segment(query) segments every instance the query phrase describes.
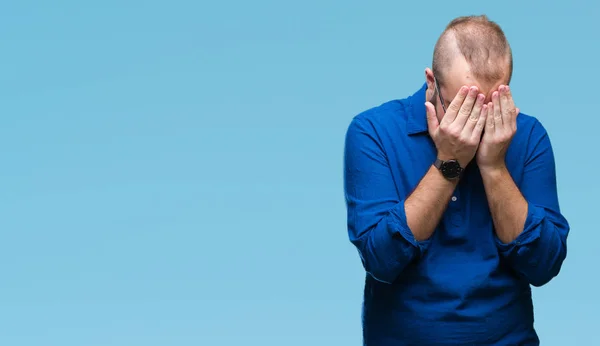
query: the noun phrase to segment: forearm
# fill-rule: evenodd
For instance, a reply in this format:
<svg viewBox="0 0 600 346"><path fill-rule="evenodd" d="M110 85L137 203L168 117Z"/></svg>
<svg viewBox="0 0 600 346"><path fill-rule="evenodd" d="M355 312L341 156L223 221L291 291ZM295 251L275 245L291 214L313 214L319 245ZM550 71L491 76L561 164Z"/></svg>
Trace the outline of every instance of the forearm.
<svg viewBox="0 0 600 346"><path fill-rule="evenodd" d="M442 216L457 185L458 181L450 181L445 178L438 169L432 166L409 197L405 202L405 209L408 225L414 237L418 241L422 241L430 238L439 223Z"/></svg>
<svg viewBox="0 0 600 346"><path fill-rule="evenodd" d="M517 186L505 165L497 165L495 170L478 161L496 234L495 240L499 253L524 280L535 286L542 286L558 274L566 257L567 247L566 242L569 231L569 224L561 213L558 201L555 163L551 145L547 133L540 123L536 122L531 130L527 132L527 142L529 146L526 150L524 166ZM517 138L519 147L525 138Z"/></svg>
<svg viewBox="0 0 600 346"><path fill-rule="evenodd" d="M506 167L503 166L499 168L489 169L480 169L490 210L497 236L503 243L507 244L515 240L523 231L528 212L528 203L519 190Z"/></svg>

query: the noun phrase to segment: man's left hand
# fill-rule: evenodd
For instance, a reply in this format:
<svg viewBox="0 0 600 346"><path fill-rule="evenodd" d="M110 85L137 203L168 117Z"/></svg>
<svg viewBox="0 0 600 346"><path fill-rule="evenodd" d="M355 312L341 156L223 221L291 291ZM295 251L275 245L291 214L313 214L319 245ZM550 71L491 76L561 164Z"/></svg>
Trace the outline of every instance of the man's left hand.
<svg viewBox="0 0 600 346"><path fill-rule="evenodd" d="M498 90L493 92L492 97L492 101L488 105L488 115L483 136L476 155L476 160L480 169L490 170L505 167L505 155L512 139L517 129L516 120L519 110L515 105L509 87L502 84Z"/></svg>

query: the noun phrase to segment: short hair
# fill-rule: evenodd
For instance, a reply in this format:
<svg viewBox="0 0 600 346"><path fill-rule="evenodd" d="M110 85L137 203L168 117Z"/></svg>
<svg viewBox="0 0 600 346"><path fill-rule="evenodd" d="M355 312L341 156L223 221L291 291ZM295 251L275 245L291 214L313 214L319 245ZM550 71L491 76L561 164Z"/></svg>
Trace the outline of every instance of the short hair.
<svg viewBox="0 0 600 346"><path fill-rule="evenodd" d="M488 19L486 15L478 16L464 16L456 18L449 23L435 45L432 66L433 72L439 84L444 84L444 73L449 67L457 53L462 55L468 63L475 78L486 83L496 83L505 73L505 65L500 62L504 59L508 60L508 84L512 76L513 64L512 51L503 31L498 24Z"/></svg>

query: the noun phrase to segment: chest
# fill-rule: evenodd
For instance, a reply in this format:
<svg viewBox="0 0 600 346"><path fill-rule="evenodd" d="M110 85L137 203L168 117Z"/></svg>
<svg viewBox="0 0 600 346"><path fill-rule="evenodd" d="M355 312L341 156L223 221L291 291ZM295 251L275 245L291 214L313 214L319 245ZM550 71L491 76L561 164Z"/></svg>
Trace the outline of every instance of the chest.
<svg viewBox="0 0 600 346"><path fill-rule="evenodd" d="M443 238L439 240L449 244L463 244L470 239L483 237L490 242L493 231L493 222L482 178L479 169L474 161L467 166L461 179L450 199L438 226L443 232L439 232ZM418 185L423 177L431 167L437 156L437 151L429 136L424 135L416 137L409 137L405 142L390 146L386 151L399 200L406 199ZM506 160L507 166L517 186L520 186L523 174L523 165L518 151L511 147L507 154Z"/></svg>

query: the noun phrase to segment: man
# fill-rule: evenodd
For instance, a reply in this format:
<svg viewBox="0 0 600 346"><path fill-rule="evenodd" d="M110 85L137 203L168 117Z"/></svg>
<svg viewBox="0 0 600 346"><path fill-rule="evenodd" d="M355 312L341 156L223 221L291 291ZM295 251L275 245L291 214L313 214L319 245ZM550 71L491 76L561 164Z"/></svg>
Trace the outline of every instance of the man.
<svg viewBox="0 0 600 346"><path fill-rule="evenodd" d="M510 47L500 27L484 15L456 18L448 25L435 46L432 69L425 69L425 85L410 97L386 103L355 116L347 131L345 151L345 186L350 240L357 248L366 272L363 312L364 345L539 345L539 340L533 325L534 319L530 285L541 287L557 275L566 256L566 241L570 226L559 210L553 152L547 132L536 118L520 113L514 103L509 85L512 73L512 55Z"/></svg>

